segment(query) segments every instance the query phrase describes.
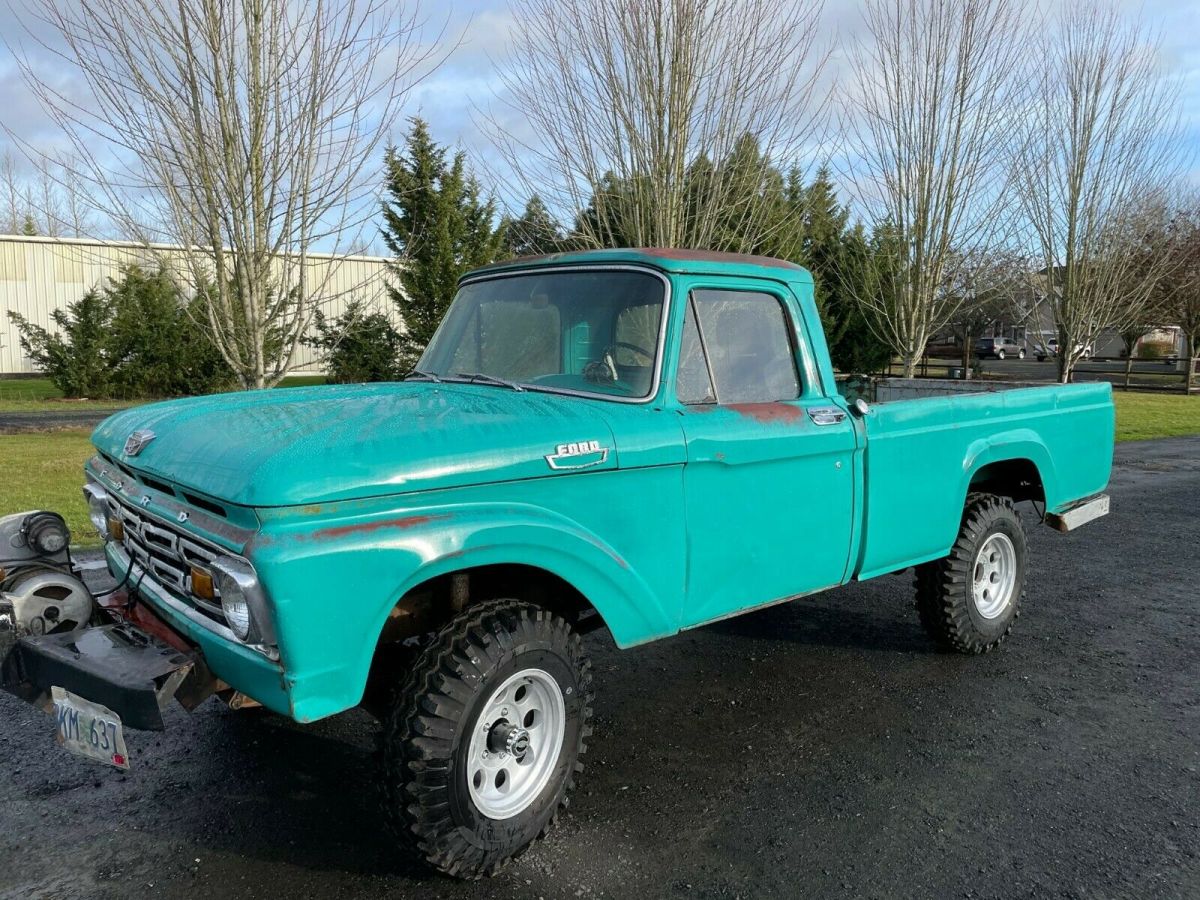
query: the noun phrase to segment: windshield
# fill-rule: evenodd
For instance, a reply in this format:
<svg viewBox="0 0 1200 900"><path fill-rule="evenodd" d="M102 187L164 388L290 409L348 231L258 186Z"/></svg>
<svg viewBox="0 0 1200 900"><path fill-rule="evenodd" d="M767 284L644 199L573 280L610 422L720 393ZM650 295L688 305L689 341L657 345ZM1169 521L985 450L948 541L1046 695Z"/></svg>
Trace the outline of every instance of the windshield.
<svg viewBox="0 0 1200 900"><path fill-rule="evenodd" d="M544 271L477 281L463 286L418 364L416 373L446 380L469 380L513 387L581 392L612 397L643 399L651 395L660 349L660 336L665 290L661 279L649 273L629 270L597 270L593 271Z"/></svg>

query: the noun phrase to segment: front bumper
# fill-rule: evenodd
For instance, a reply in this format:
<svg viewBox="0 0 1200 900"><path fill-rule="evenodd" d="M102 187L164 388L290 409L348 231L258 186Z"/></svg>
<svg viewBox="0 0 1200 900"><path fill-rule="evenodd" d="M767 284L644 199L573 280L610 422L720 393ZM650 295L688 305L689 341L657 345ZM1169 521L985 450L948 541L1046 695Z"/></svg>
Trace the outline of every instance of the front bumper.
<svg viewBox="0 0 1200 900"><path fill-rule="evenodd" d="M20 637L0 665L0 683L6 691L48 710L52 687L59 687L115 712L126 726L146 730L164 730L162 712L190 678L192 683L184 696L202 694L207 671L201 659L166 643L127 622L114 621L109 624L89 627L67 633Z"/></svg>

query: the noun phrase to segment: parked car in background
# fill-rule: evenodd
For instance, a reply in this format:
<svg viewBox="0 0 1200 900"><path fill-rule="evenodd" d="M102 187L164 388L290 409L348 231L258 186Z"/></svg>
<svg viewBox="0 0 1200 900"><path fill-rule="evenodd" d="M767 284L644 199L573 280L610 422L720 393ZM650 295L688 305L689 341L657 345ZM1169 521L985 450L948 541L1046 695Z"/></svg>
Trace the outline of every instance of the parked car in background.
<svg viewBox="0 0 1200 900"><path fill-rule="evenodd" d="M994 358L1002 360L1008 357L1013 357L1024 360L1026 353L1025 348L1009 337L988 337L979 339L976 344L976 355L981 358Z"/></svg>
<svg viewBox="0 0 1200 900"><path fill-rule="evenodd" d="M1048 358L1057 357L1059 350L1059 343L1057 338L1052 338L1044 344L1038 347L1036 357L1039 362L1044 361ZM1075 345L1075 353L1078 358L1090 359L1095 353L1093 344L1083 344L1077 342Z"/></svg>

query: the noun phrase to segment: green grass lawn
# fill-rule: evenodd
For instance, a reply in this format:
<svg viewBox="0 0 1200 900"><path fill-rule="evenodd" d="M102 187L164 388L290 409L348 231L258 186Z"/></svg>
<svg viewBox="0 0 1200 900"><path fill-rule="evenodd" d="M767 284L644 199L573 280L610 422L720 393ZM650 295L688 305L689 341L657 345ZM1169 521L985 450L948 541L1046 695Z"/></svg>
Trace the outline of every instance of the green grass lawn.
<svg viewBox="0 0 1200 900"><path fill-rule="evenodd" d="M103 400L65 400L61 392L46 378L2 378L0 382L0 411L28 411L74 409L103 409L118 408L133 405L135 401Z"/></svg>
<svg viewBox="0 0 1200 900"><path fill-rule="evenodd" d="M1117 391L1113 396L1116 412L1116 441L1127 441L1196 434L1200 434L1200 395L1187 396L1163 394L1128 393Z"/></svg>
<svg viewBox="0 0 1200 900"><path fill-rule="evenodd" d="M66 400L48 378L0 378L0 411L15 412L25 411L29 412L70 409L104 409L129 407L145 401L135 400ZM326 378L322 375L296 375L285 378L280 387L298 387L325 384Z"/></svg>
<svg viewBox="0 0 1200 900"><path fill-rule="evenodd" d="M74 544L82 546L97 546L100 538L90 523L81 491L83 480L83 464L92 453L89 430L65 430L45 433L0 435L0 515L35 509L49 509L60 513L66 518Z"/></svg>
<svg viewBox="0 0 1200 900"><path fill-rule="evenodd" d="M38 508L55 509L66 517L77 545L94 546L100 543L88 520L81 492L83 463L90 455L89 431L72 429L42 433L0 435L0 514ZM1116 440L1125 441L1200 433L1200 396L1156 395L1117 392L1114 396L1117 413Z"/></svg>

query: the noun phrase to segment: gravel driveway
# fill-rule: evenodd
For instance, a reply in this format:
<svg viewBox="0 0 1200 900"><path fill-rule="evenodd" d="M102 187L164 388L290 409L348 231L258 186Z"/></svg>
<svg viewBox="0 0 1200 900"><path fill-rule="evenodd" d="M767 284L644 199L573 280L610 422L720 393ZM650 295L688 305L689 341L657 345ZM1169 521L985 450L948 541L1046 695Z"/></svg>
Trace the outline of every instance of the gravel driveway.
<svg viewBox="0 0 1200 900"><path fill-rule="evenodd" d="M621 653L599 634L588 639L597 670L596 727L575 801L555 834L492 881L464 885L415 869L390 849L375 805L373 724L359 712L304 728L265 713L233 713L212 701L190 716L173 707L166 734L130 733L134 769L126 775L69 757L53 744L51 719L3 694L0 705L0 896L343 897L1028 897L1200 896L1200 629L1196 610L1200 547L1200 437L1119 446L1111 516L1069 536L1032 528L1028 605L1010 641L997 653L973 660L937 653L925 639L911 607L910 574L884 577Z"/></svg>

